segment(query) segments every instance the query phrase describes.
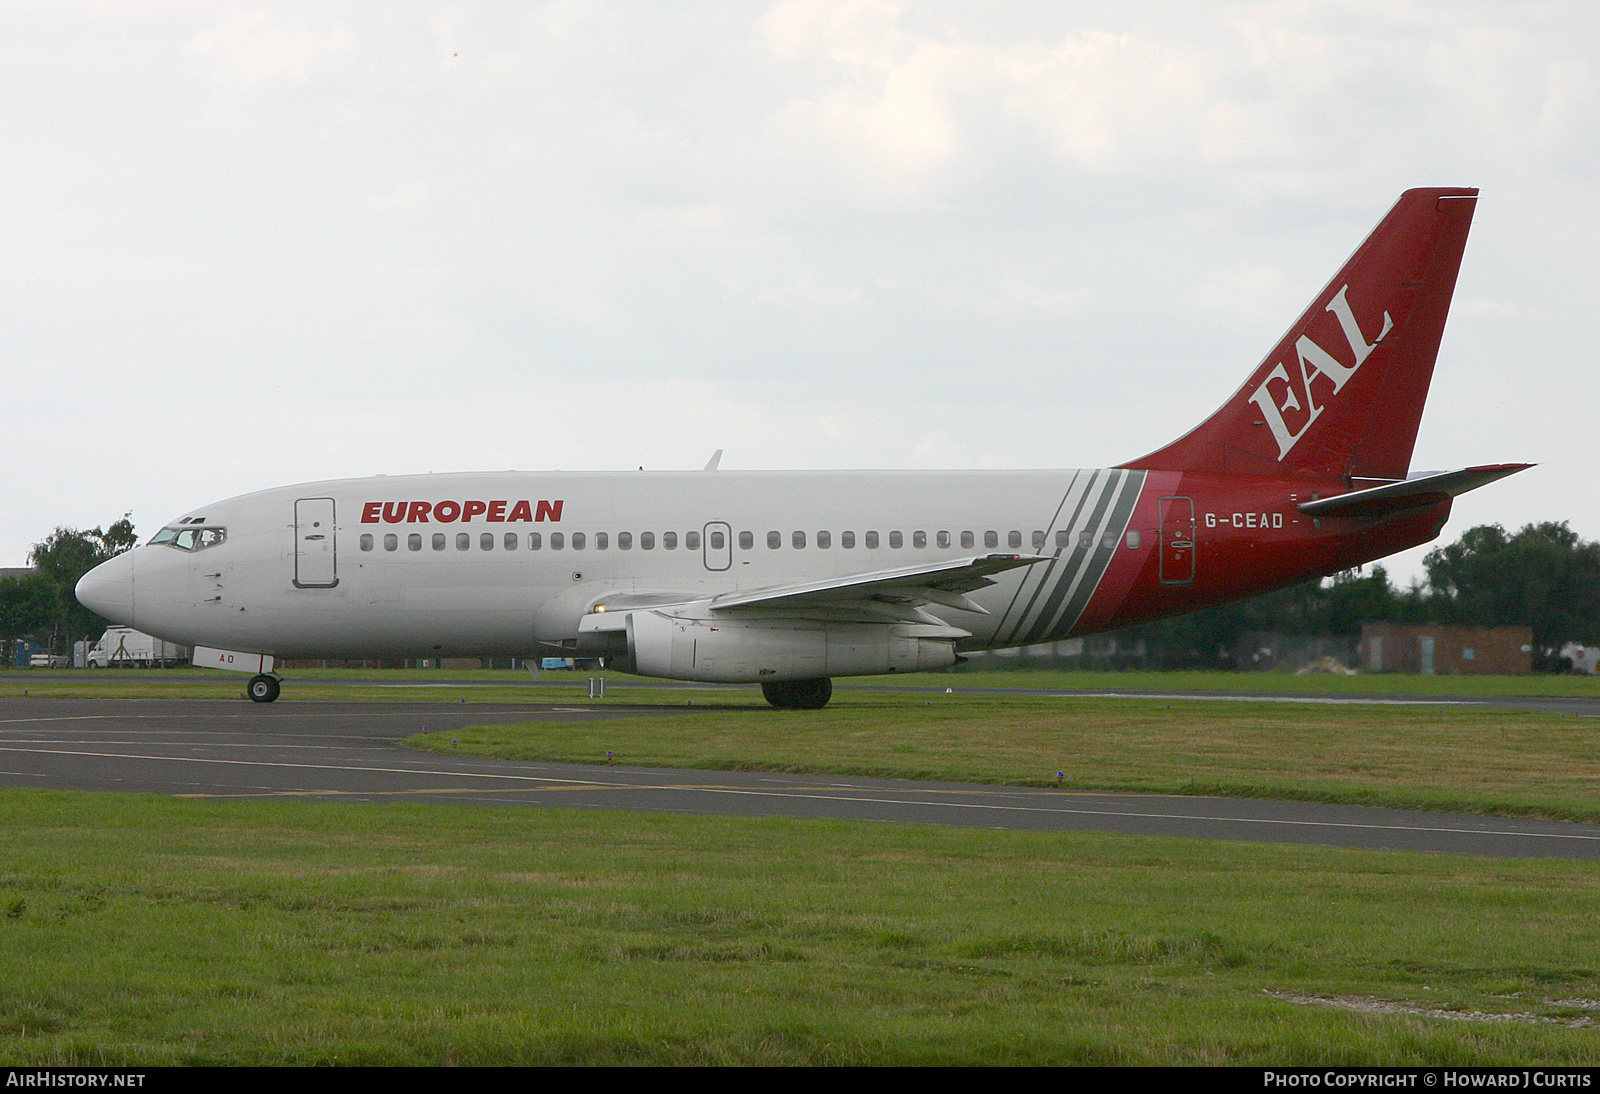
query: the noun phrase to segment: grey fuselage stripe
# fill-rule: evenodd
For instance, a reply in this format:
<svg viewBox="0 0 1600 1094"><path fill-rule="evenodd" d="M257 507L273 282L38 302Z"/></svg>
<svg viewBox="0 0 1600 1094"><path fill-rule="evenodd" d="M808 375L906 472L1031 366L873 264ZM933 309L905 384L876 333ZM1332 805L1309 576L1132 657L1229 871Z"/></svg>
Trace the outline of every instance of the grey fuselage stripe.
<svg viewBox="0 0 1600 1094"><path fill-rule="evenodd" d="M1112 472L1095 499L1094 507L1086 522L1079 528L1075 519L1072 531L1075 535L1070 561L1051 588L1040 611L1031 619L1021 619L1018 631L1011 636L1017 646L1040 642L1049 629L1048 624L1073 588L1083 581L1099 550L1100 526L1125 473ZM1085 548L1081 542L1083 533L1089 533L1091 543Z"/></svg>
<svg viewBox="0 0 1600 1094"><path fill-rule="evenodd" d="M1091 514L1088 525L1083 522L1086 507L1098 512L1109 487L1114 485L1118 475L1116 471L1097 470L1091 474L1077 498L1071 518L1063 527L1073 545L1065 550L1056 547L1051 561L1038 576L1025 611L1008 620L1008 625L996 633L1005 635L1005 645L1023 645L1023 637L1036 613L1036 607L1041 597L1048 597L1051 591L1063 582L1070 583L1082 562L1085 549L1078 545L1080 532L1091 527L1096 517Z"/></svg>
<svg viewBox="0 0 1600 1094"><path fill-rule="evenodd" d="M1013 633L1030 614L1042 590L1047 586L1060 558L1059 549L1036 577L1037 567L1032 568L1024 574L1002 620L996 628L995 635ZM1052 534L1062 512L1071 501L1083 472L1075 472L1046 531L1047 536ZM1075 524L1090 490L1102 472L1095 470L1090 472L1078 495L1072 518L1065 527L1070 528ZM1030 581L1034 582L1032 592L1020 615L1015 615L1017 603L1028 590Z"/></svg>
<svg viewBox="0 0 1600 1094"><path fill-rule="evenodd" d="M1017 629L1010 638L1014 645L1026 646L1063 637L1072 628L1093 594L1122 538L1123 531L1144 486L1144 472L1114 472L1094 502L1094 510L1081 527L1074 521L1075 544L1068 564L1063 568L1038 614L1022 621L1027 630ZM1089 533L1090 545L1082 547L1082 533ZM1106 541L1113 533L1116 541L1107 547ZM1061 611L1062 602L1067 604L1066 612Z"/></svg>
<svg viewBox="0 0 1600 1094"><path fill-rule="evenodd" d="M1089 573L1084 576L1068 601L1066 610L1053 625L1047 625L1048 613L1040 621L1037 627L1040 637L1029 640L1036 641L1065 637L1077 623L1103 576L1115 551L1119 549L1136 504L1143 490L1146 472L1128 472L1110 518L1096 541L1099 545ZM1109 538L1111 546L1104 546Z"/></svg>

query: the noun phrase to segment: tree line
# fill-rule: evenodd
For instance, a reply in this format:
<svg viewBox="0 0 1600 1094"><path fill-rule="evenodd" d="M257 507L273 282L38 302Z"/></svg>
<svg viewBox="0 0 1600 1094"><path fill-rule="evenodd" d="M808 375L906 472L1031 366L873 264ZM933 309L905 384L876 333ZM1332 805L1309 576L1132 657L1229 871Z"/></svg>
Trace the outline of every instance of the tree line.
<svg viewBox="0 0 1600 1094"><path fill-rule="evenodd" d="M3 646L3 664L14 664L17 641L27 639L42 642L50 653L70 653L74 641L99 638L110 622L79 604L73 592L80 577L99 564L137 545L132 520L126 515L105 529L98 527L85 531L58 527L41 542L33 546L28 560L34 572L18 576L0 577L0 642Z"/></svg>

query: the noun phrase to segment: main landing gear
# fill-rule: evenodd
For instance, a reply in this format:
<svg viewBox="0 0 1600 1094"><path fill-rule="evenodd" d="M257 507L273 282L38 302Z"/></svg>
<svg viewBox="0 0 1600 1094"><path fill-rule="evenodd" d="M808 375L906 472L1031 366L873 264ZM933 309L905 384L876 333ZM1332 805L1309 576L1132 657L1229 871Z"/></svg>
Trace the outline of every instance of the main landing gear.
<svg viewBox="0 0 1600 1094"><path fill-rule="evenodd" d="M832 695L831 678L761 683L763 695L772 707L782 709L820 709L826 706Z"/></svg>
<svg viewBox="0 0 1600 1094"><path fill-rule="evenodd" d="M278 679L270 675L261 674L252 677L247 683L247 693L252 702L263 703L269 703L274 701L279 697L280 685Z"/></svg>

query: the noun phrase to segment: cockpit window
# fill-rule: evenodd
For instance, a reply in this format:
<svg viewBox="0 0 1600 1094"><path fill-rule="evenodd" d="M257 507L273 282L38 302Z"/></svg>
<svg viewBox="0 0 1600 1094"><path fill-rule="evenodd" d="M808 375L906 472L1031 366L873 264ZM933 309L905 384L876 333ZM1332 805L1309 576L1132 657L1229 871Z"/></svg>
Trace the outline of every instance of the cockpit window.
<svg viewBox="0 0 1600 1094"><path fill-rule="evenodd" d="M227 533L225 527L213 526L198 527L190 525L162 528L150 541L150 545L168 545L184 551L192 551L201 550L221 544L226 540Z"/></svg>

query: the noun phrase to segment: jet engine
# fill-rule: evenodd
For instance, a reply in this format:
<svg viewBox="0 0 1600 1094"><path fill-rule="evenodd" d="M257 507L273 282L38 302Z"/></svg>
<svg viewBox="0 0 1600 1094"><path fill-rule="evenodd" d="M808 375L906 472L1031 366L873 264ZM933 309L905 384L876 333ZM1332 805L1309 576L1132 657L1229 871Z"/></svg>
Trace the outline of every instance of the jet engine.
<svg viewBox="0 0 1600 1094"><path fill-rule="evenodd" d="M615 662L618 668L644 676L695 681L765 683L844 676L940 670L956 664L954 641L969 634L957 628L921 623L868 623L786 618L694 618L636 609L625 614L626 655ZM606 630L616 630L615 621L607 620Z"/></svg>

